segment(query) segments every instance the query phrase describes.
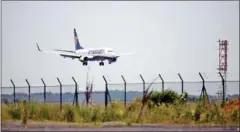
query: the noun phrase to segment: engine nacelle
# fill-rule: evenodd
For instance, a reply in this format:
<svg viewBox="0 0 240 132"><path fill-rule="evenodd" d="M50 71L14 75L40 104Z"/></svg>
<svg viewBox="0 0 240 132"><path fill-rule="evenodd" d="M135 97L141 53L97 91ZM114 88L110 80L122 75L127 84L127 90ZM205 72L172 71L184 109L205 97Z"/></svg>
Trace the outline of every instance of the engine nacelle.
<svg viewBox="0 0 240 132"><path fill-rule="evenodd" d="M112 62L116 62L117 60L117 58L113 58L112 61Z"/></svg>
<svg viewBox="0 0 240 132"><path fill-rule="evenodd" d="M88 61L88 60L93 58L93 56L82 56L81 55L80 60L84 61Z"/></svg>
<svg viewBox="0 0 240 132"><path fill-rule="evenodd" d="M84 59L87 59L83 56L82 55L79 59L80 61L84 61Z"/></svg>
<svg viewBox="0 0 240 132"><path fill-rule="evenodd" d="M84 61L88 61L88 57L84 57L83 59Z"/></svg>

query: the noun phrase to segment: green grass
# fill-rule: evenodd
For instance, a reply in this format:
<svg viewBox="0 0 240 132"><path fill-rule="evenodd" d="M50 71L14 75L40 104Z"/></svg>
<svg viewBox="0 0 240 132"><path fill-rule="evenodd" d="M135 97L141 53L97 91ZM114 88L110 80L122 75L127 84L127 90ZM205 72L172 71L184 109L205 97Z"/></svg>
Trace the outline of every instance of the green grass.
<svg viewBox="0 0 240 132"><path fill-rule="evenodd" d="M141 101L135 100L127 104L127 108L124 108L124 104L118 101L114 101L110 102L108 107L106 110L104 104L98 104L93 106L79 105L79 107L74 106L71 104L63 104L63 108L61 112L60 105L56 103L42 103L32 102L27 105L27 119L29 120L45 122L45 121L62 122L72 122L81 124L88 123L92 123L98 125L104 122L123 122L130 126L132 123L136 123L140 110L141 105ZM141 123L166 124L200 124L217 125L221 124L230 125L239 125L239 111L226 112L218 105L211 105L210 109L197 108L197 103L185 104L167 104L163 103L158 106L146 107ZM24 108L23 103L11 104L2 104L2 121L11 120L22 120L24 115Z"/></svg>

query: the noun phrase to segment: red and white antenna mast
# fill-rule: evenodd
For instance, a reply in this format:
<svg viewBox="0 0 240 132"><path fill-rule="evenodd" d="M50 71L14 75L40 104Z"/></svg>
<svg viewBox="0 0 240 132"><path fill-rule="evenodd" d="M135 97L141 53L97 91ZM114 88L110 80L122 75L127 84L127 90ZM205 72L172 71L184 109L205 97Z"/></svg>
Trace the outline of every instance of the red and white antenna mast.
<svg viewBox="0 0 240 132"><path fill-rule="evenodd" d="M227 40L220 40L220 38L218 42L219 44L219 61L218 68L217 68L219 72L223 75L225 81L226 83L227 77L227 68L228 64L227 61L228 57L227 59L228 55L228 45L229 45ZM225 82L225 91L221 91L224 93L225 93L224 98L226 94L226 91L227 85Z"/></svg>

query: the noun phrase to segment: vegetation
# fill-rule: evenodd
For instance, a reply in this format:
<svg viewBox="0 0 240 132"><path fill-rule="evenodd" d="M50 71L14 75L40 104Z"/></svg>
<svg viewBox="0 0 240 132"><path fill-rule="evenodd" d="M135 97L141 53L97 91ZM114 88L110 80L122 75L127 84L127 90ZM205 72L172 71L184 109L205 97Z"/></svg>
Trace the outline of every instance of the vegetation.
<svg viewBox="0 0 240 132"><path fill-rule="evenodd" d="M138 98L127 104L127 108L124 108L124 104L119 101L111 101L107 108L102 104L95 104L87 106L83 104L78 107L74 106L71 104L63 104L63 108L61 112L59 104L55 103L39 103L35 102L27 103L25 108L23 102L15 103L2 104L2 121L11 120L25 120L44 121L69 122L73 122L81 124L84 123L93 123L98 124L104 122L112 122L110 121L124 122L130 125L138 122L139 114L141 111L142 113L141 123L150 123L173 124L219 124L238 125L240 117L239 111L239 107L237 108L228 106L223 108L218 104L211 104L210 107L204 107L202 101L197 101L193 103L187 103L186 101L188 96L187 93L181 94L180 95L173 91L169 90L165 90L164 92L153 92L147 95L145 100ZM143 111L142 111L143 107L143 101L148 107Z"/></svg>

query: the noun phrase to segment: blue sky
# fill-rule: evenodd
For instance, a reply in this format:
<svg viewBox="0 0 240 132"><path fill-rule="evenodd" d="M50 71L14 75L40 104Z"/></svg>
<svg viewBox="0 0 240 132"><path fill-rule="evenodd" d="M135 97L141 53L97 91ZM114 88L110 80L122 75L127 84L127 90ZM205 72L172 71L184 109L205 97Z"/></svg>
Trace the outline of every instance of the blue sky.
<svg viewBox="0 0 240 132"><path fill-rule="evenodd" d="M102 90L105 86L101 75L106 75L111 82L122 82L121 75L124 75L128 82L141 82L139 74L143 75L146 81L153 80L160 72L166 81L179 81L177 73L181 73L182 77L187 81L201 81L198 72L205 73L206 80L221 80L217 73L218 57L218 39L225 39L229 41L228 72L228 80L239 80L239 1L214 2L200 1L196 2L156 1L133 1L129 2L123 1L96 2L92 1L81 1L77 2L59 1L54 2L42 1L29 1L21 2L13 1L9 2L5 1L2 4L2 82L3 86L11 86L10 78L14 80L16 84L21 86L26 85L25 79L28 78L31 85L42 85L40 78L44 78L48 85L53 85L58 84L56 77L59 77L63 84L73 84L71 77L74 76L80 85L80 87L85 87L87 67L83 67L81 63L77 60L65 59L57 55L38 52L36 48L37 41L42 49L63 49L74 50L73 28L76 28L81 45L86 48L101 47L112 47L118 53L135 51L135 55L120 57L116 64L109 65L107 64L103 67L99 67L98 63L90 63L90 77L93 78L96 88Z"/></svg>

